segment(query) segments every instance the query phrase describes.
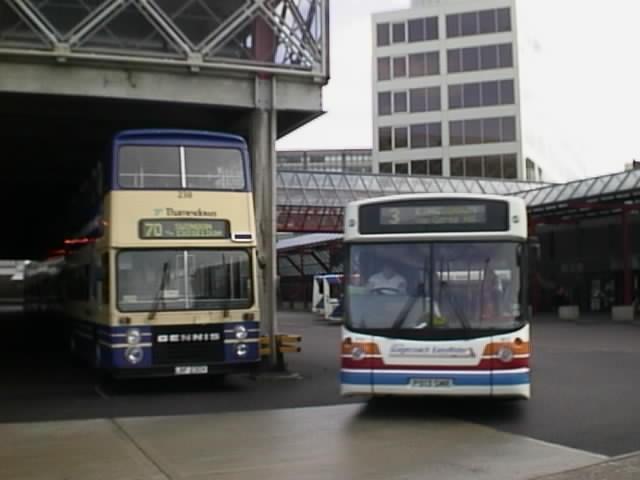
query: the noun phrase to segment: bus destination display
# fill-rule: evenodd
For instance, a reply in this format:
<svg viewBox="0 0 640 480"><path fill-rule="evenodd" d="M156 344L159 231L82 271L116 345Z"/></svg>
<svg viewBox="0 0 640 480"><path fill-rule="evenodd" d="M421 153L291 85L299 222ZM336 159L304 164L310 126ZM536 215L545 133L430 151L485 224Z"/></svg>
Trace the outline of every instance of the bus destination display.
<svg viewBox="0 0 640 480"><path fill-rule="evenodd" d="M382 207L380 210L380 224L385 226L402 225L459 225L482 224L486 223L487 219L487 209L486 205L460 205L436 205L394 206Z"/></svg>
<svg viewBox="0 0 640 480"><path fill-rule="evenodd" d="M141 220L139 226L139 233L141 238L146 239L221 239L229 237L229 229L228 222L224 220Z"/></svg>

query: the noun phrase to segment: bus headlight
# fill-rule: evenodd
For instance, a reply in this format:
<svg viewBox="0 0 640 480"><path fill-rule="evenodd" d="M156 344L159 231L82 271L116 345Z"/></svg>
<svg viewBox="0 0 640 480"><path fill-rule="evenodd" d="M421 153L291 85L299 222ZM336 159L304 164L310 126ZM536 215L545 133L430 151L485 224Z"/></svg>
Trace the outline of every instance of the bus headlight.
<svg viewBox="0 0 640 480"><path fill-rule="evenodd" d="M498 350L497 355L500 360L505 363L511 362L513 359L513 352L511 348L507 347L502 347Z"/></svg>
<svg viewBox="0 0 640 480"><path fill-rule="evenodd" d="M354 346L351 351L351 353L353 360L361 360L365 357L365 353L363 349L362 348L358 346Z"/></svg>
<svg viewBox="0 0 640 480"><path fill-rule="evenodd" d="M135 346L137 347L131 347L126 349L125 354L125 358L130 364L135 365L139 363L143 360L144 354L142 348Z"/></svg>
<svg viewBox="0 0 640 480"><path fill-rule="evenodd" d="M247 338L248 334L246 327L240 325L235 327L234 331L236 339L243 340Z"/></svg>
<svg viewBox="0 0 640 480"><path fill-rule="evenodd" d="M136 345L140 343L141 337L141 332L137 329L128 329L126 335L126 339L128 344L132 345Z"/></svg>
<svg viewBox="0 0 640 480"><path fill-rule="evenodd" d="M235 346L235 352L238 357L245 357L248 353L248 347L245 343L240 343Z"/></svg>

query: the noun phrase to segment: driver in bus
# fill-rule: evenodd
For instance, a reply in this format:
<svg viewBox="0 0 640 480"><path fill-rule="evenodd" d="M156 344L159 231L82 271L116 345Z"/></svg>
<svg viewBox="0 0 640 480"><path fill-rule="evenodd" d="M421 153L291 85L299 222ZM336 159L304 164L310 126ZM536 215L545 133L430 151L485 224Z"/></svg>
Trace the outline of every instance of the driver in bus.
<svg viewBox="0 0 640 480"><path fill-rule="evenodd" d="M387 289L397 294L407 294L407 281L403 276L397 273L392 262L388 260L384 260L382 271L374 274L368 280L367 286L370 291L383 290Z"/></svg>

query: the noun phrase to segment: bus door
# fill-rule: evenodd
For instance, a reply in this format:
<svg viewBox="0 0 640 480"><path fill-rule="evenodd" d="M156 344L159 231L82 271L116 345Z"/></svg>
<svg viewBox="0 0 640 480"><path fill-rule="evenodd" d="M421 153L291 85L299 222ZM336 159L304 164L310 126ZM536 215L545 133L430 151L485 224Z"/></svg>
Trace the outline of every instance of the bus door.
<svg viewBox="0 0 640 480"><path fill-rule="evenodd" d="M324 275L315 275L313 278L312 303L312 312L318 314L324 314L324 300L325 302L324 293Z"/></svg>
<svg viewBox="0 0 640 480"><path fill-rule="evenodd" d="M342 275L328 275L324 277L324 318L329 321L337 322L342 320L343 279Z"/></svg>

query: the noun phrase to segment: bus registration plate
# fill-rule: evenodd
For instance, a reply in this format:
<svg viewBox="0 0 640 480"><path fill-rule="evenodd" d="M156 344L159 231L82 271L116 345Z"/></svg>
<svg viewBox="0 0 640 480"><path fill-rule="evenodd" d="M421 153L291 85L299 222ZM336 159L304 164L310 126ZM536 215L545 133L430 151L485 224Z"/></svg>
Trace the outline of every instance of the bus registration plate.
<svg viewBox="0 0 640 480"><path fill-rule="evenodd" d="M440 378L436 379L432 378L429 379L425 378L411 378L410 381L409 386L415 388L445 388L453 386L453 382L452 379Z"/></svg>
<svg viewBox="0 0 640 480"><path fill-rule="evenodd" d="M175 375L189 375L208 374L208 366L175 366Z"/></svg>

